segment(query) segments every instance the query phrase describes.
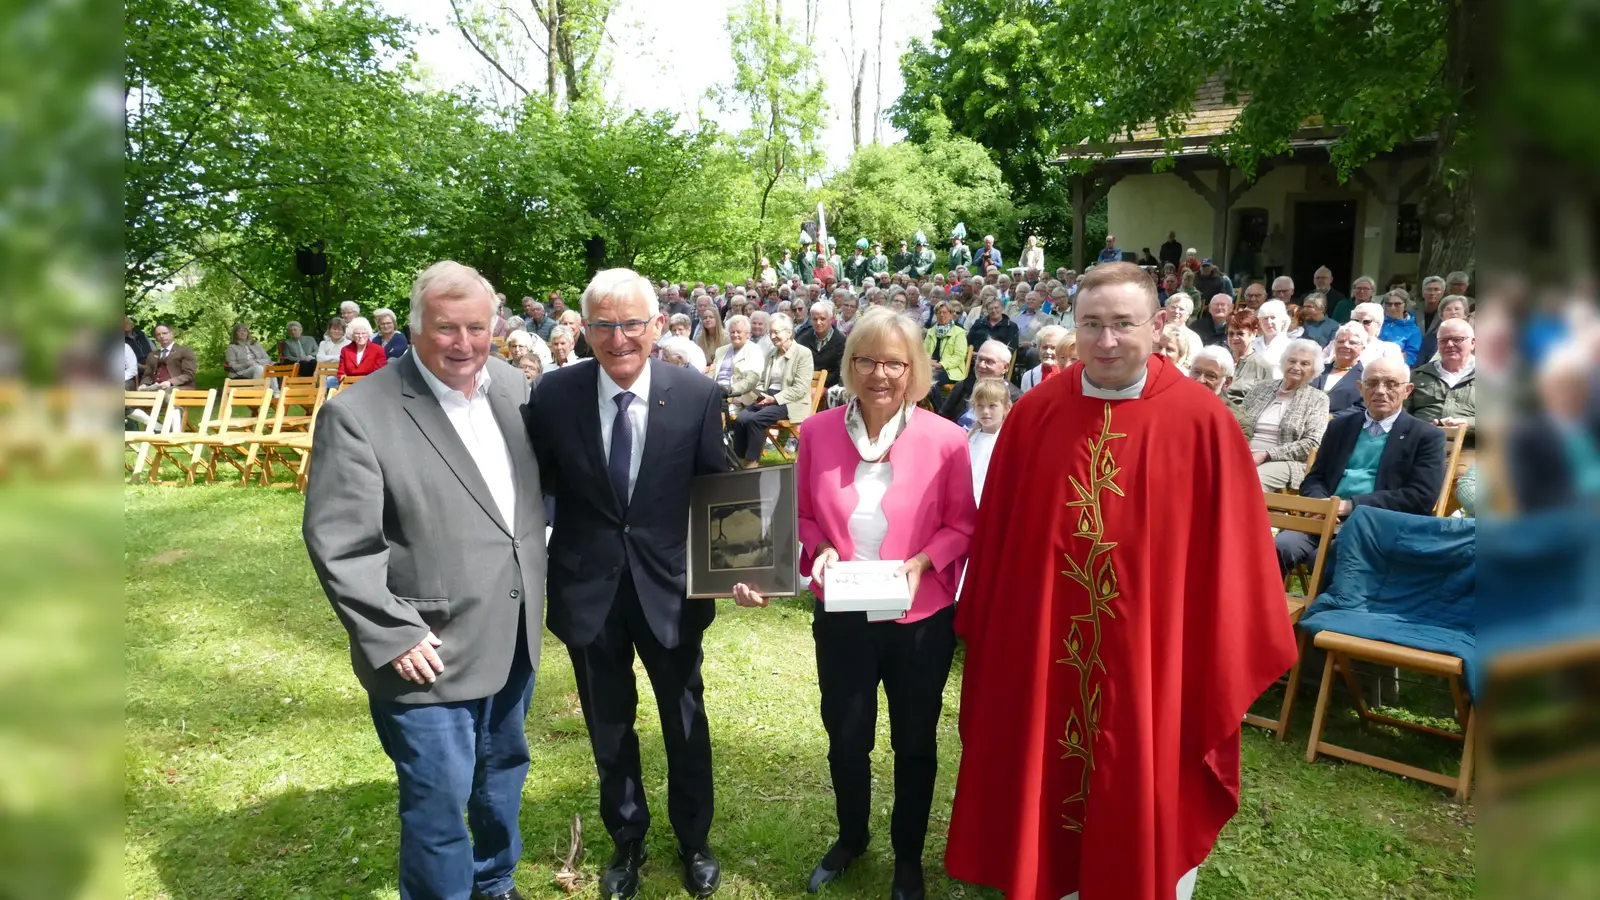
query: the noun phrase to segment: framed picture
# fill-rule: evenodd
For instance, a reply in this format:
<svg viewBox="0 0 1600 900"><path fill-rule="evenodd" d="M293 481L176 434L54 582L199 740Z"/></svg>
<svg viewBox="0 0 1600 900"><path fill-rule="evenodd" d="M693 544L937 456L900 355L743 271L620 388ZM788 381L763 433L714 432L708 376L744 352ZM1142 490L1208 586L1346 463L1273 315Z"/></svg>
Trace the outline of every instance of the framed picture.
<svg viewBox="0 0 1600 900"><path fill-rule="evenodd" d="M796 596L799 590L796 485L793 465L779 465L697 477L692 484L688 538L688 596L692 598L719 598L732 596L734 584L744 583L768 597Z"/></svg>

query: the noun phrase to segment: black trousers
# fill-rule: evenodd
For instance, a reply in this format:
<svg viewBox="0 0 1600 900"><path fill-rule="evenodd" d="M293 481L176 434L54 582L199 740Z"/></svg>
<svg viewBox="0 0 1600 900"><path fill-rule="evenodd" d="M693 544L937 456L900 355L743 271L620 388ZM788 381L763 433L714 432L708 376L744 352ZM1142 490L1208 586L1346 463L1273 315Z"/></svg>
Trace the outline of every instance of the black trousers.
<svg viewBox="0 0 1600 900"><path fill-rule="evenodd" d="M643 787L638 736L635 727L638 697L633 667L635 652L645 666L659 711L668 764L668 814L679 843L688 850L705 848L713 815L712 757L707 717L703 697L701 631L685 629L677 647L669 649L659 643L646 620L631 577L625 568L612 608L599 636L586 647L568 647L599 776L601 818L616 843L643 840L650 824L650 814Z"/></svg>
<svg viewBox="0 0 1600 900"><path fill-rule="evenodd" d="M922 858L938 768L937 733L943 698L956 646L953 606L915 623L867 622L865 613L828 613L818 603L813 623L821 698L821 716L829 738L829 766L835 794L840 840L857 848L867 845L871 800L870 754L875 744L878 686L881 681L888 701L891 741L894 754L894 799L891 820L891 840L896 860L915 864Z"/></svg>
<svg viewBox="0 0 1600 900"><path fill-rule="evenodd" d="M760 408L748 407L740 410L738 416L730 425L734 451L739 457L748 461L758 461L765 444L767 430L786 416L788 411L785 405L776 403Z"/></svg>

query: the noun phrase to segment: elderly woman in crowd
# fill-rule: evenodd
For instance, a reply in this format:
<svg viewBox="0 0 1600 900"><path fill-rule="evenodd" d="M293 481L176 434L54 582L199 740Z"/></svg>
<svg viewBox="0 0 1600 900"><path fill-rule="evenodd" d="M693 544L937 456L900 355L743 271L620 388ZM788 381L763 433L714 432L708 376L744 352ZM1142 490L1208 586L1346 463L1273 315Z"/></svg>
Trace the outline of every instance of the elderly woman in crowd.
<svg viewBox="0 0 1600 900"><path fill-rule="evenodd" d="M1291 329L1292 319L1284 302L1275 299L1266 301L1255 311L1260 329L1258 336L1252 340L1253 352L1260 355L1263 362L1271 366L1275 378L1281 374L1281 356L1291 340L1288 333Z"/></svg>
<svg viewBox="0 0 1600 900"><path fill-rule="evenodd" d="M543 373L543 364L538 354L530 352L523 354L515 363L525 376L530 387Z"/></svg>
<svg viewBox="0 0 1600 900"><path fill-rule="evenodd" d="M340 379L355 376L365 376L373 373L387 364L389 358L382 348L373 343L373 329L365 317L357 317L350 325L351 343L342 348L337 376Z"/></svg>
<svg viewBox="0 0 1600 900"><path fill-rule="evenodd" d="M668 320L668 336L675 336L689 338L693 331L693 322L688 314L678 313L670 316Z"/></svg>
<svg viewBox="0 0 1600 900"><path fill-rule="evenodd" d="M575 309L567 309L560 317L560 324L567 327L572 344L571 355L578 359L592 358L593 352L586 340L584 332L584 325L581 313Z"/></svg>
<svg viewBox="0 0 1600 900"><path fill-rule="evenodd" d="M1020 390L1025 393L1057 374L1065 367L1066 362L1062 360L1060 351L1062 342L1071 338L1072 332L1058 325L1049 325L1039 331L1036 344L1040 363L1023 374L1020 380Z"/></svg>
<svg viewBox="0 0 1600 900"><path fill-rule="evenodd" d="M1224 392L1232 385L1236 369L1233 355L1226 347L1219 345L1209 345L1204 347L1191 363L1189 376L1219 397L1223 397Z"/></svg>
<svg viewBox="0 0 1600 900"><path fill-rule="evenodd" d="M342 318L334 317L328 322L326 336L318 345L316 356L316 364L338 363L342 349L351 342L347 334L347 327Z"/></svg>
<svg viewBox="0 0 1600 900"><path fill-rule="evenodd" d="M1281 358L1282 378L1258 381L1248 391L1235 411L1250 444L1263 489L1269 491L1298 488L1306 473L1307 460L1320 443L1329 418L1327 394L1312 386L1312 380L1322 372L1321 347L1307 338L1289 342Z"/></svg>
<svg viewBox="0 0 1600 900"><path fill-rule="evenodd" d="M1329 414L1337 414L1347 409L1363 406L1360 385L1363 369L1362 359L1370 338L1367 329L1359 322L1352 321L1339 326L1330 345L1333 354L1324 371L1313 380L1312 385L1329 396Z"/></svg>
<svg viewBox="0 0 1600 900"><path fill-rule="evenodd" d="M348 337L351 323L360 315L359 306L353 301L346 300L340 303L339 308L339 317L344 324L346 336Z"/></svg>
<svg viewBox="0 0 1600 900"><path fill-rule="evenodd" d="M1438 337L1439 326L1445 321L1451 319L1468 319L1468 302L1466 297L1459 295L1449 295L1442 298L1437 309L1432 330L1423 336L1421 347L1417 358L1420 365L1437 359L1439 350Z"/></svg>
<svg viewBox="0 0 1600 900"><path fill-rule="evenodd" d="M1401 348L1397 345L1385 340L1380 337L1386 316L1382 305L1374 302L1357 303L1350 313L1349 321L1361 324L1368 333L1369 339L1361 359L1364 364L1383 356L1392 355L1403 362ZM1332 353L1331 348L1324 351L1325 362L1331 358Z"/></svg>
<svg viewBox="0 0 1600 900"><path fill-rule="evenodd" d="M794 341L794 322L787 315L778 314L771 317L767 331L775 348L765 361L763 373L755 389L733 400L739 408L735 419L730 424L734 451L745 463L746 468L758 467L768 429L783 419L798 426L811 412L811 384L814 368L812 351Z"/></svg>
<svg viewBox="0 0 1600 900"><path fill-rule="evenodd" d="M258 379L264 376L266 367L271 364L271 359L264 347L252 338L248 326L241 322L234 325L232 331L232 339L225 351L225 367L228 379Z"/></svg>
<svg viewBox="0 0 1600 900"><path fill-rule="evenodd" d="M692 369L703 374L706 368L706 362L703 352L695 342L683 337L670 336L660 342L661 360L671 365Z"/></svg>
<svg viewBox="0 0 1600 900"><path fill-rule="evenodd" d="M530 354L539 358L541 371L552 363L550 350L543 340L536 334L522 329L511 331L506 337L507 359L514 365L519 364L521 359Z"/></svg>
<svg viewBox="0 0 1600 900"><path fill-rule="evenodd" d="M576 364L579 360L575 352L573 331L567 325L558 325L552 330L548 346L551 356L550 368L557 368Z"/></svg>
<svg viewBox="0 0 1600 900"><path fill-rule="evenodd" d="M751 338L751 320L743 315L733 315L726 322L730 342L718 349L711 363L709 374L724 391L727 396L733 397L749 393L757 387L765 368L765 354Z"/></svg>
<svg viewBox="0 0 1600 900"><path fill-rule="evenodd" d="M710 358L714 356L717 349L729 341L722 319L715 305L702 306L699 311L699 327L694 337L694 343L701 349L703 357Z"/></svg>
<svg viewBox="0 0 1600 900"><path fill-rule="evenodd" d="M1230 317L1227 336L1227 344L1234 357L1235 364L1234 382L1227 395L1228 399L1235 401L1243 396L1254 383L1261 380L1269 380L1276 377L1271 366L1256 354L1254 342L1260 331L1256 313L1248 309L1237 309Z"/></svg>
<svg viewBox="0 0 1600 900"><path fill-rule="evenodd" d="M1169 296L1165 308L1167 314L1166 325L1179 327L1178 337L1185 344L1180 355L1185 361L1192 361L1198 354L1204 345L1201 334L1192 328L1189 323L1194 311L1194 302L1191 295L1180 292Z"/></svg>
<svg viewBox="0 0 1600 900"><path fill-rule="evenodd" d="M408 342L404 335L399 332L397 318L394 312L387 308L379 308L373 312L373 322L376 326L377 332L372 341L382 348L389 359L397 359L408 350Z"/></svg>
<svg viewBox="0 0 1600 900"><path fill-rule="evenodd" d="M1168 322L1163 325L1162 330L1153 349L1161 354L1176 366L1184 376L1188 374L1194 353L1185 337L1186 327L1176 322Z"/></svg>
<svg viewBox="0 0 1600 900"><path fill-rule="evenodd" d="M841 335L847 337L858 321L859 301L855 295L848 291L836 291L833 300L836 312L834 327L838 329Z"/></svg>
<svg viewBox="0 0 1600 900"><path fill-rule="evenodd" d="M291 321L287 327L287 336L282 346L281 362L297 366L296 374L300 376L310 376L314 374L317 357L318 343L316 339L304 334L303 326L297 321Z"/></svg>
<svg viewBox="0 0 1600 900"><path fill-rule="evenodd" d="M933 380L931 399L937 407L942 398L942 387L965 380L967 373L968 342L966 330L956 323L959 307L958 303L948 300L939 300L934 307L935 325L924 334L924 348L931 360Z"/></svg>
<svg viewBox="0 0 1600 900"><path fill-rule="evenodd" d="M867 311L847 341L844 370L850 401L813 417L803 431L796 473L802 567L812 575L811 589L818 598L813 624L823 723L829 738L829 763L839 829L838 838L815 867L807 889L814 892L838 877L867 849L872 805L871 752L877 725L877 698L880 682L887 696L894 764L891 840L894 856L892 898L923 897L922 859L938 764L938 731L944 691L956 645L953 602L973 531L976 510L966 432L915 403L929 391L931 365L918 325L905 317L876 309ZM911 598L910 609L894 620L861 612L828 611L828 569L840 561L900 560ZM733 590L739 602L765 604L762 598L740 584Z"/></svg>

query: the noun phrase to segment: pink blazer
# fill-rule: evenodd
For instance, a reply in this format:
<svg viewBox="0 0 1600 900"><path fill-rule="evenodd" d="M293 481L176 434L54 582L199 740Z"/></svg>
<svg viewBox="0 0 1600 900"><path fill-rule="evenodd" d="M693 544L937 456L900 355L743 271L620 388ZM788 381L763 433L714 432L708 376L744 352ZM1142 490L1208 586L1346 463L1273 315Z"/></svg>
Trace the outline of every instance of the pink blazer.
<svg viewBox="0 0 1600 900"><path fill-rule="evenodd" d="M888 455L893 479L881 505L888 525L879 556L884 559L907 559L926 552L934 567L923 575L911 608L901 624L923 619L953 604L977 517L966 431L926 409L915 408L905 430L897 437ZM845 407L837 407L807 418L801 429L801 447L796 466L798 519L802 574L810 574L818 545L825 540L835 547L843 561L853 559L853 543L847 523L858 502L854 481L860 456L845 427ZM822 585L813 581L810 589L823 600Z"/></svg>

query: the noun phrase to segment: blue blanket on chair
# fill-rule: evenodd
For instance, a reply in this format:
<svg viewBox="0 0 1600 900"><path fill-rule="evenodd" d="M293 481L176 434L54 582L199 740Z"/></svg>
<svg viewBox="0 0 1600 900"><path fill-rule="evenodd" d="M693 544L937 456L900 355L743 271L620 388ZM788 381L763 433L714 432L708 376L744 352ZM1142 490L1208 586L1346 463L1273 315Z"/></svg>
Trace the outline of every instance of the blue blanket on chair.
<svg viewBox="0 0 1600 900"><path fill-rule="evenodd" d="M1354 510L1337 534L1337 559L1329 590L1317 597L1299 623L1311 634L1325 630L1461 657L1470 691L1475 685L1476 653L1475 624L1476 562L1475 521L1413 515L1363 506Z"/></svg>

